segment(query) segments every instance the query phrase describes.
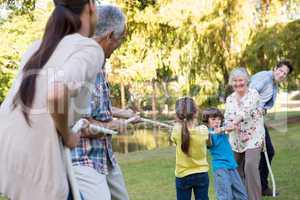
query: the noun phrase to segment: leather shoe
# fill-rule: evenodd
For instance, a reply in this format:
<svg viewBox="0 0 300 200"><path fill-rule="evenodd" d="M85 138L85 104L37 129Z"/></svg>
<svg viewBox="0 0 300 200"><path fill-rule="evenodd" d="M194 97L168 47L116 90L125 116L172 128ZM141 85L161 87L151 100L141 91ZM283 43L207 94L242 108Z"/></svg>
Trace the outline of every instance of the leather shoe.
<svg viewBox="0 0 300 200"><path fill-rule="evenodd" d="M262 196L273 196L273 192L271 188L268 188L262 191ZM279 194L279 192L276 192L275 196L278 196Z"/></svg>

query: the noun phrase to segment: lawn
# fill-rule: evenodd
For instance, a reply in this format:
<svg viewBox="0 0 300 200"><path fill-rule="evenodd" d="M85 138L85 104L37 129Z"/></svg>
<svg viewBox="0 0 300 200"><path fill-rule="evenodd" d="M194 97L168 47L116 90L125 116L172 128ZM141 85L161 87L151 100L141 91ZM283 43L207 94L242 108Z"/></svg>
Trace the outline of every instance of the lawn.
<svg viewBox="0 0 300 200"><path fill-rule="evenodd" d="M170 148L150 151L132 153L125 155L118 155L118 159L123 171L131 199L134 200L175 200L174 172L175 158L175 152L173 147ZM298 179L300 172L300 160L299 156L300 148L300 134L299 136L300 124L297 125L290 125L287 133L271 131L272 138L276 149L276 155L273 164L272 164L277 186L280 192L280 196L275 199L277 200L300 200L300 180ZM213 193L213 180L210 178L210 190L209 195L212 200L216 199ZM274 198L264 198L264 200L269 200Z"/></svg>
<svg viewBox="0 0 300 200"><path fill-rule="evenodd" d="M174 147L169 147L169 148L140 152L131 153L126 155L122 154L117 155L124 174L130 197L133 200L175 200L174 172L175 160L175 154ZM284 133L272 130L271 133L276 150L276 154L275 159L272 165L276 181L280 195L276 200L300 200L300 179L298 178L300 173L300 160L299 156L300 148L300 137L299 132L300 128L300 124L289 125L288 132ZM215 198L213 190L213 180L210 178L210 199L214 200ZM274 198L264 198L264 200L270 200ZM5 200L1 196L0 200Z"/></svg>

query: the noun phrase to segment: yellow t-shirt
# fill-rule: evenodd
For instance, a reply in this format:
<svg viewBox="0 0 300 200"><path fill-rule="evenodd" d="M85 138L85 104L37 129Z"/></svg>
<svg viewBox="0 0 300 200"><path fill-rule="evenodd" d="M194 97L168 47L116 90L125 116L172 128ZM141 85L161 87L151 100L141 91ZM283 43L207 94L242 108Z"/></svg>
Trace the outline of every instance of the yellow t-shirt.
<svg viewBox="0 0 300 200"><path fill-rule="evenodd" d="M186 155L181 149L181 124L176 124L174 128L171 136L171 140L176 144L176 163L175 176L179 178L184 177L191 174L206 172L210 169L207 161L207 147L206 142L208 138L208 130L206 126L200 126L189 129L190 135L189 155Z"/></svg>

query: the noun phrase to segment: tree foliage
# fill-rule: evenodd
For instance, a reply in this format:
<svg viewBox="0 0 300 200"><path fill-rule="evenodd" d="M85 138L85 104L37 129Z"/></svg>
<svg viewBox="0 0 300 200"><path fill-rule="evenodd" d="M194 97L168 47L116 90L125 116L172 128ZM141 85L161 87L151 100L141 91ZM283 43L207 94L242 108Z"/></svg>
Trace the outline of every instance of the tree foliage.
<svg viewBox="0 0 300 200"><path fill-rule="evenodd" d="M193 0L110 0L123 9L127 17L127 36L126 40L110 59L111 72L109 77L114 92L115 102L129 101L133 96L138 104L151 109L151 103L156 105L165 104L171 105L174 101L168 97L175 99L182 95L189 95L194 96L199 104L209 105L218 104L229 93L228 80L230 71L237 66L246 66L251 73L266 69L271 69L279 59L286 58L292 61L296 69L290 82L291 88L299 87L300 82L294 82L295 78L299 78L299 66L300 62L299 53L300 44L299 37L300 22L296 20L300 6L298 0L277 0L267 1L259 0L255 1L249 0L203 0L199 1ZM38 3L34 0L14 1L8 1L0 0L1 5L13 5L6 8L19 11L12 13L0 26L1 33L0 38L2 42L0 48L0 101L5 95L17 70L20 57L30 43L40 37L46 20L51 10L51 6L45 10L36 7Z"/></svg>
<svg viewBox="0 0 300 200"><path fill-rule="evenodd" d="M268 28L262 30L254 35L247 47L243 53L242 60L241 62L246 64L251 71L251 73L255 73L262 70L269 70L274 68L279 60L284 59L288 59L293 63L294 67L294 71L291 75L289 80L289 84L290 88L296 89L299 85L300 71L300 60L299 56L300 50L300 20L297 20L287 24L280 23Z"/></svg>
<svg viewBox="0 0 300 200"><path fill-rule="evenodd" d="M0 39L1 43L0 48L0 101L1 103L11 85L12 81L15 76L18 69L22 54L26 51L29 45L34 41L41 38L43 30L51 8L44 9L38 9L32 12L32 16L26 15L13 14L2 23L0 27Z"/></svg>
<svg viewBox="0 0 300 200"><path fill-rule="evenodd" d="M22 15L27 14L28 14L31 16L32 16L32 12L35 10L36 6L37 0L0 0L0 5L3 5L1 6L6 8L4 9L11 10L15 13L14 14Z"/></svg>

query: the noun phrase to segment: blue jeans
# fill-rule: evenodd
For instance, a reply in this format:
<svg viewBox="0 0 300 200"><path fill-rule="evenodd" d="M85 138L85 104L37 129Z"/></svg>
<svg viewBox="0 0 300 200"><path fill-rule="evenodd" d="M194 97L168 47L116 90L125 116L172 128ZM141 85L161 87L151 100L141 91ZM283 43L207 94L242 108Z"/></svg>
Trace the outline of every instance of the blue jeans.
<svg viewBox="0 0 300 200"><path fill-rule="evenodd" d="M209 179L208 174L209 173L205 172L203 173L199 173L193 174L180 178L176 177L176 190L177 200L191 200L192 190L193 190L195 198L195 200L209 200L208 195Z"/></svg>
<svg viewBox="0 0 300 200"><path fill-rule="evenodd" d="M248 198L246 190L238 173L236 169L219 169L214 172L213 171L214 179L215 191L217 199L218 200L248 200Z"/></svg>

